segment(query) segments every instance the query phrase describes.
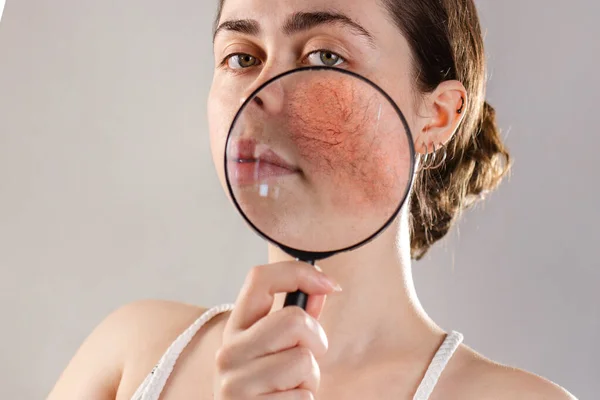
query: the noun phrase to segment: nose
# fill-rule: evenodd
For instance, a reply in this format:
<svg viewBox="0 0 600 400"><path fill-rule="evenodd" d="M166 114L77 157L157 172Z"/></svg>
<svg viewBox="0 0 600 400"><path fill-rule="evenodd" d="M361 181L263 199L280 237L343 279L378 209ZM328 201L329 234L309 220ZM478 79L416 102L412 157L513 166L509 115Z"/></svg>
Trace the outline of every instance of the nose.
<svg viewBox="0 0 600 400"><path fill-rule="evenodd" d="M281 79L274 80L265 86L263 86L266 82L273 78L276 74L271 74L270 76L259 79L244 92L240 104L244 104L248 99L248 97L252 96L252 98L246 107L254 107L258 108L264 112L273 115L280 113L283 109L285 94L283 83ZM258 88L262 88L258 92L254 93Z"/></svg>

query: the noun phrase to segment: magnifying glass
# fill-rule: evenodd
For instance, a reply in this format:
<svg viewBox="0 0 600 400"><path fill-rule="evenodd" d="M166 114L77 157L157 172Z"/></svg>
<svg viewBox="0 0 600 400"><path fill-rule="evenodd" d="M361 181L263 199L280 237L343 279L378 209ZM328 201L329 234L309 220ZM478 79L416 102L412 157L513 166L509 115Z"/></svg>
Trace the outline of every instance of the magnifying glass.
<svg viewBox="0 0 600 400"><path fill-rule="evenodd" d="M262 237L298 260L311 264L341 252L351 251L373 240L391 224L406 201L412 182L415 165L415 150L409 127L402 112L385 91L368 79L353 72L331 67L305 67L286 72L267 81L252 93L241 106L230 127L225 150L225 173L228 190L237 209L248 224ZM297 291L286 295L285 306L295 305L306 309L307 294Z"/></svg>

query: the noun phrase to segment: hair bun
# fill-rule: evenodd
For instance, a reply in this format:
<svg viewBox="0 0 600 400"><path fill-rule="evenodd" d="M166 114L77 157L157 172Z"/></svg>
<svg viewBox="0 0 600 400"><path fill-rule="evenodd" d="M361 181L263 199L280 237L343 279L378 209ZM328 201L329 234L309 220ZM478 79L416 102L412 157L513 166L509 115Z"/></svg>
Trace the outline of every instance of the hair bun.
<svg viewBox="0 0 600 400"><path fill-rule="evenodd" d="M500 129L497 124L495 110L489 103L485 102L474 125L470 125L471 133L461 127L453 139L455 146L448 147L448 161L440 169L422 172L416 182L417 188L411 202L411 237L413 258L419 259L423 257L431 245L445 236L459 215L496 188L510 169L511 158L508 151L501 139Z"/></svg>

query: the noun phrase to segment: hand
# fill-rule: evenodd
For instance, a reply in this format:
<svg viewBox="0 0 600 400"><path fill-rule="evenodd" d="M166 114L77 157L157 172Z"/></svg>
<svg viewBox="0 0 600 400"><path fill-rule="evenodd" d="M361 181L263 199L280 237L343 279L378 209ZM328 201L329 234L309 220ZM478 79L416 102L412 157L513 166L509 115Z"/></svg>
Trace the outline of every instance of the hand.
<svg viewBox="0 0 600 400"><path fill-rule="evenodd" d="M317 320L324 306L325 296L341 289L314 267L306 263L291 261L255 267L248 274L224 331L222 347L217 351L214 395L216 400L266 399L271 400L314 399L320 383L320 372L316 359L326 353L328 345L326 334ZM306 312L295 305L270 313L276 293L293 292L300 289L309 296Z"/></svg>

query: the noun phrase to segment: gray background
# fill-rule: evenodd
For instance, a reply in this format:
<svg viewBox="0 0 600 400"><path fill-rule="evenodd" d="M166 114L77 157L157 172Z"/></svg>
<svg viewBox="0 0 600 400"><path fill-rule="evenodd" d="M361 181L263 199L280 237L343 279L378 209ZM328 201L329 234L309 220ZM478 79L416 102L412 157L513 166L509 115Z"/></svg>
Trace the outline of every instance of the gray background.
<svg viewBox="0 0 600 400"><path fill-rule="evenodd" d="M205 117L205 102L213 67L210 34L215 5L212 0L120 0L8 0L0 32L0 399L39 399L45 396L85 336L114 308L140 298L168 298L207 306L233 301L249 267L267 260L263 245L243 224L218 185L210 158ZM512 177L482 206L468 213L448 238L414 268L417 290L426 310L445 328L464 332L467 344L491 358L539 373L566 387L582 399L597 398L600 354L600 296L598 184L599 73L600 7L598 1L482 0L478 2L485 30L491 75L488 99L497 109L506 140L516 161Z"/></svg>

